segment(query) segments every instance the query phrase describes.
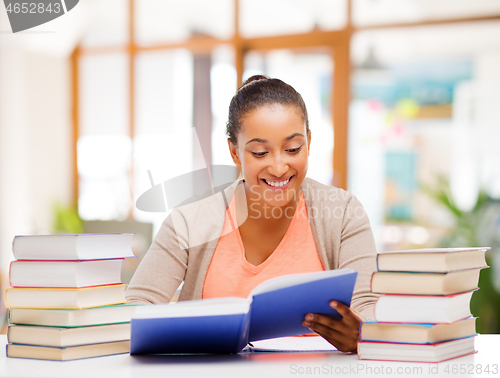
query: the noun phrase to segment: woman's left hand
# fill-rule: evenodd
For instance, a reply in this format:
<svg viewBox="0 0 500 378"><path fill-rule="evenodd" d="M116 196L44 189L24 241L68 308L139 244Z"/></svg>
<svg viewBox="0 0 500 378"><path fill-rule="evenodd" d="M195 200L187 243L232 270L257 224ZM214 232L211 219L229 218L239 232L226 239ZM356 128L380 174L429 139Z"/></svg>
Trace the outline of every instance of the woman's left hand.
<svg viewBox="0 0 500 378"><path fill-rule="evenodd" d="M336 310L342 317L341 321L323 315L315 314L307 314L302 324L317 333L333 345L340 351L345 352L356 351L359 338L359 327L362 320L353 310L341 303L336 301L331 301L330 306Z"/></svg>

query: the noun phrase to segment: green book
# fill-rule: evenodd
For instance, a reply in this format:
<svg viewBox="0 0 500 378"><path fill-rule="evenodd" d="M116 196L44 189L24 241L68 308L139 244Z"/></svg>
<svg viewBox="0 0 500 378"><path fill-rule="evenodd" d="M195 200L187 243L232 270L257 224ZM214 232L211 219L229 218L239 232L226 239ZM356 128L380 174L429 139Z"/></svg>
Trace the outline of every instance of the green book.
<svg viewBox="0 0 500 378"><path fill-rule="evenodd" d="M121 304L116 305L97 307L82 309L45 309L23 308L13 308L9 310L9 324L35 325L42 326L63 327L67 328L110 324L130 322L137 306L134 304Z"/></svg>

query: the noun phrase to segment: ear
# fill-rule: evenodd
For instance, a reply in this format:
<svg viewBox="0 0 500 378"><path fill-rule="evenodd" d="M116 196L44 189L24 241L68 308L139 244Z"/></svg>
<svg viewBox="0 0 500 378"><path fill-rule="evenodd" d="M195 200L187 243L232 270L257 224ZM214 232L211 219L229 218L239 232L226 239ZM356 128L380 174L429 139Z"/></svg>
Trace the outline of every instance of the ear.
<svg viewBox="0 0 500 378"><path fill-rule="evenodd" d="M232 142L228 140L228 146L230 151L231 157L233 161L237 168L241 171L241 162L239 157L237 148Z"/></svg>
<svg viewBox="0 0 500 378"><path fill-rule="evenodd" d="M311 133L310 129L307 136L308 152L308 157L310 153L311 134Z"/></svg>

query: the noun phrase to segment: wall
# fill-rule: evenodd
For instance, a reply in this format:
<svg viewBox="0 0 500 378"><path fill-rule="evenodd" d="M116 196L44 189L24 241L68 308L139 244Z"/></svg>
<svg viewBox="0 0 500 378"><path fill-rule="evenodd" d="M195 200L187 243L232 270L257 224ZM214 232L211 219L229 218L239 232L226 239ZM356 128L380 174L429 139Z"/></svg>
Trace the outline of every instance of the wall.
<svg viewBox="0 0 500 378"><path fill-rule="evenodd" d="M0 216L0 263L2 282L2 288L5 288L8 263L12 258L11 245L14 235L47 232L51 230L52 218L52 205L54 201L72 202L72 132L70 108L70 79L69 62L66 56L45 55L6 43L0 38Z"/></svg>

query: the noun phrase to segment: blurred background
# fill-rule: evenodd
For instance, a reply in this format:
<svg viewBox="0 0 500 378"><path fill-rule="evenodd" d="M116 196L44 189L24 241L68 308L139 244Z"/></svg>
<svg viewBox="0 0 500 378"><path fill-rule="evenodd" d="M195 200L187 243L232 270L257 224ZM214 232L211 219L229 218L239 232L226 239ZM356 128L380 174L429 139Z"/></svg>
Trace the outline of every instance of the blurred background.
<svg viewBox="0 0 500 378"><path fill-rule="evenodd" d="M225 133L228 105L239 84L249 76L260 73L286 81L302 94L309 112L312 141L308 176L322 182L347 189L359 197L369 214L378 250L436 247L492 246L487 258L491 268L481 271L480 291L473 295L472 313L479 318L477 328L480 333L500 333L500 2L494 0L206 0L82 0L73 10L51 22L13 35L2 3L0 7L0 274L2 291L7 287L12 238L17 234L102 232L136 232L133 249L138 258L127 264L123 279L127 283L168 212L143 212L134 207L136 199L153 185L211 164L231 164ZM6 315L2 300L1 316Z"/></svg>

